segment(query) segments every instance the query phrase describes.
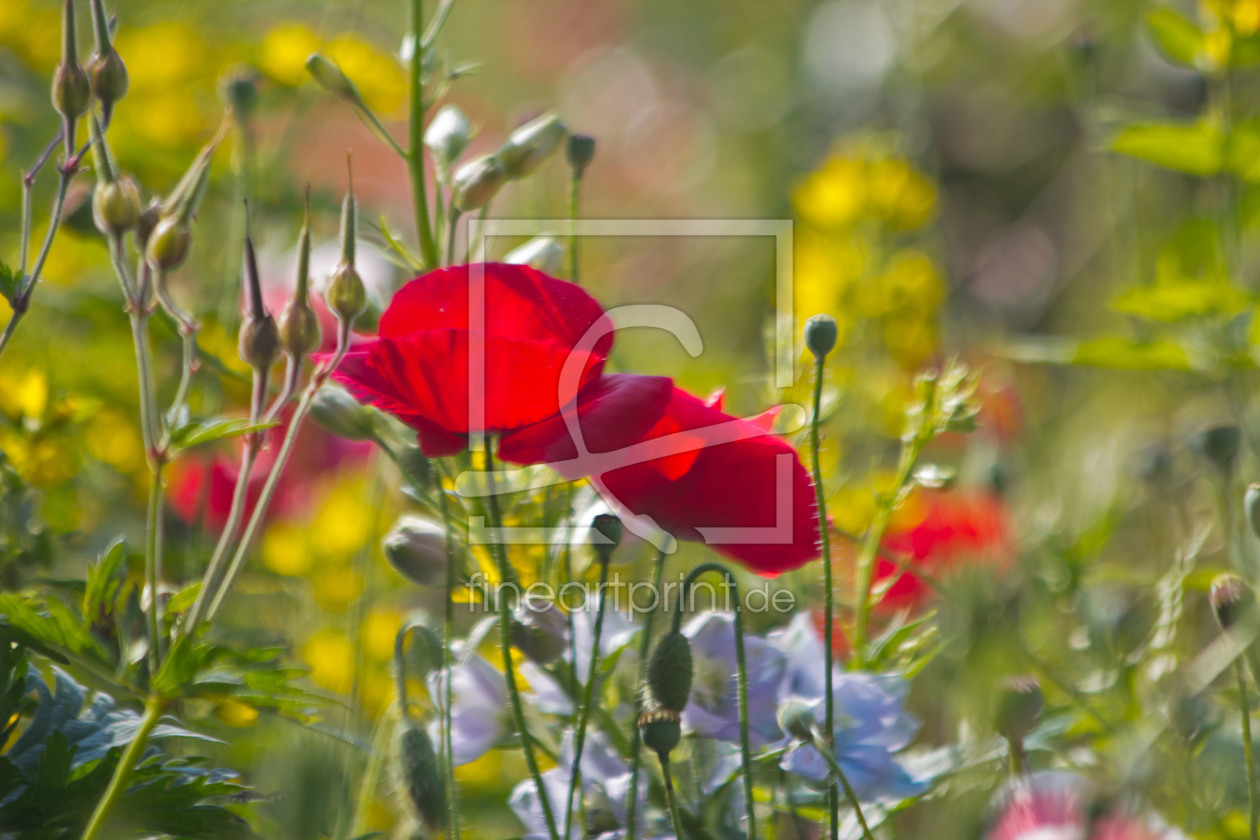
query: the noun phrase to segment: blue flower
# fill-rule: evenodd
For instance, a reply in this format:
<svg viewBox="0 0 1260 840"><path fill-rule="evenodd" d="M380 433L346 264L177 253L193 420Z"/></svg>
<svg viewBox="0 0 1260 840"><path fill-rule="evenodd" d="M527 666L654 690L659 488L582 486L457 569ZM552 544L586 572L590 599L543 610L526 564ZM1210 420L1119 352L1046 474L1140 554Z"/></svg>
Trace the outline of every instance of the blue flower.
<svg viewBox="0 0 1260 840"><path fill-rule="evenodd" d="M682 714L684 725L700 736L735 742L740 740L737 669L732 615L710 611L695 618L684 627L683 632L691 641L694 667L694 675L690 699ZM745 638L748 693L748 714L751 746L755 749L780 740L784 737L776 718L781 685L787 671L787 659L781 651L764 639L749 636Z"/></svg>
<svg viewBox="0 0 1260 840"><path fill-rule="evenodd" d="M474 761L496 746L512 731L512 727L505 676L477 653L464 664L454 668L451 688L452 698L451 722L453 763L458 766ZM437 670L428 676L430 693L440 709L444 707L445 689L445 671ZM436 744L442 744L440 718L428 726L430 736ZM458 641L452 645L452 653L458 659L463 646Z"/></svg>

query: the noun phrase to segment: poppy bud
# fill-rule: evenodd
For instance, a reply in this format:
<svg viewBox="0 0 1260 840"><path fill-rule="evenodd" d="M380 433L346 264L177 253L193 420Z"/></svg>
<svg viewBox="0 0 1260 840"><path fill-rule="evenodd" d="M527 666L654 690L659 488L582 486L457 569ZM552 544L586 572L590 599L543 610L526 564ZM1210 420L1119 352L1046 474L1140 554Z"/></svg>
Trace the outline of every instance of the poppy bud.
<svg viewBox="0 0 1260 840"><path fill-rule="evenodd" d="M565 652L567 641L567 622L565 616L555 604L548 601L539 601L525 596L516 607L512 630L512 643L537 665L546 666L556 661Z"/></svg>
<svg viewBox="0 0 1260 840"><path fill-rule="evenodd" d="M253 116L258 100L258 81L253 71L248 68L237 68L224 75L220 82L220 96L238 123L247 123Z"/></svg>
<svg viewBox="0 0 1260 840"><path fill-rule="evenodd" d="M331 276L327 291L327 299L330 308L343 323L350 324L365 310L367 303L365 287L355 267L355 253L357 229L357 208L353 193L352 174L350 186L343 201L341 220L341 260Z"/></svg>
<svg viewBox="0 0 1260 840"><path fill-rule="evenodd" d="M125 63L111 44L109 26L104 7L104 0L92 0L92 17L96 46L89 64L90 88L91 92L102 104L102 109L107 120L114 104L126 95L129 85L129 78Z"/></svg>
<svg viewBox="0 0 1260 840"><path fill-rule="evenodd" d="M405 789L426 836L438 836L444 831L447 817L446 788L440 759L427 733L422 726L411 720L404 720L401 725L397 743L399 764Z"/></svg>
<svg viewBox="0 0 1260 840"><path fill-rule="evenodd" d="M160 202L155 197L138 217L135 233L135 238L138 249L144 253L151 234L154 230L160 218Z"/></svg>
<svg viewBox="0 0 1260 840"><path fill-rule="evenodd" d="M794 738L808 742L813 739L816 723L813 710L810 705L799 700L790 699L783 702L779 707L777 714L777 720L780 727L783 731Z"/></svg>
<svg viewBox="0 0 1260 840"><path fill-rule="evenodd" d="M327 92L349 101L357 106L363 106L363 99L355 83L334 63L317 52L308 57L305 64L306 69L316 83Z"/></svg>
<svg viewBox="0 0 1260 840"><path fill-rule="evenodd" d="M693 676L692 654L688 638L679 631L670 631L659 640L648 662L647 681L651 699L664 709L680 712L685 708L690 693Z"/></svg>
<svg viewBox="0 0 1260 840"><path fill-rule="evenodd" d="M373 409L363 405L341 389L326 386L317 391L311 403L310 410L311 419L322 429L338 437L355 442L369 441L377 439L376 416Z"/></svg>
<svg viewBox="0 0 1260 840"><path fill-rule="evenodd" d="M503 262L510 264L527 265L549 275L555 275L563 269L566 251L552 236L540 236L532 239L505 255Z"/></svg>
<svg viewBox="0 0 1260 840"><path fill-rule="evenodd" d="M391 566L409 581L426 587L445 587L447 572L446 533L439 524L414 516L404 516L398 520L383 540L382 549Z"/></svg>
<svg viewBox="0 0 1260 840"><path fill-rule="evenodd" d="M471 135L471 129L467 118L461 109L452 103L442 107L434 117L424 135L424 142L442 167L450 167L468 146Z"/></svg>
<svg viewBox="0 0 1260 840"><path fill-rule="evenodd" d="M52 101L55 108L65 119L74 120L86 113L90 105L91 91L89 77L78 61L73 0L66 0L64 7L63 22L63 40L61 60L55 71L52 89Z"/></svg>
<svg viewBox="0 0 1260 840"><path fill-rule="evenodd" d="M1255 601L1254 593L1242 578L1232 573L1226 573L1217 576L1211 583L1209 601L1215 616L1222 629L1229 630L1241 619L1254 609Z"/></svg>
<svg viewBox="0 0 1260 840"><path fill-rule="evenodd" d="M1248 486L1244 496L1244 508L1248 523L1252 532L1256 537L1260 539L1260 484L1254 483Z"/></svg>
<svg viewBox="0 0 1260 840"><path fill-rule="evenodd" d="M821 361L834 349L838 338L838 327L833 317L821 313L812 317L807 320L804 329L805 342L807 347L817 360Z"/></svg>
<svg viewBox="0 0 1260 840"><path fill-rule="evenodd" d="M453 204L461 212L481 209L488 205L503 185L506 179L504 168L496 157L491 155L482 157L469 162L459 169L453 177Z"/></svg>
<svg viewBox="0 0 1260 840"><path fill-rule="evenodd" d="M637 722L643 743L663 758L667 755L681 742L681 721L679 712L664 708L652 708L641 714Z"/></svg>
<svg viewBox="0 0 1260 840"><path fill-rule="evenodd" d="M998 693L994 715L995 730L1009 741L1020 742L1035 730L1039 722L1044 705L1044 698L1038 682L1034 679L1025 677L1008 679Z"/></svg>
<svg viewBox="0 0 1260 840"><path fill-rule="evenodd" d="M555 114L545 114L514 130L496 154L508 179L517 180L532 174L546 159L556 152L567 133L565 126Z"/></svg>
<svg viewBox="0 0 1260 840"><path fill-rule="evenodd" d="M594 157L596 142L594 138L583 134L573 134L568 137L566 148L566 159L575 176L580 179Z"/></svg>
<svg viewBox="0 0 1260 840"><path fill-rule="evenodd" d="M297 278L294 295L282 313L279 329L282 348L292 359L302 359L319 346L322 334L318 318L310 302L309 287L309 267L311 248L311 241L309 221L309 191L308 187L304 218L299 237L298 252L299 256Z"/></svg>
<svg viewBox="0 0 1260 840"><path fill-rule="evenodd" d="M1241 443L1241 433L1239 427L1232 425L1221 425L1204 430L1191 437L1190 442L1191 448L1223 470L1228 470L1238 455Z"/></svg>
<svg viewBox="0 0 1260 840"><path fill-rule="evenodd" d="M93 218L98 230L107 235L118 235L136 226L141 214L138 189L133 179L124 174L113 182L99 181L94 190L92 204Z"/></svg>
<svg viewBox="0 0 1260 840"><path fill-rule="evenodd" d="M238 353L242 361L256 369L269 369L273 363L279 350L279 337L275 319L269 314L264 313L263 317L250 317L243 321L239 333Z"/></svg>
<svg viewBox="0 0 1260 840"><path fill-rule="evenodd" d="M160 219L147 239L145 250L146 261L154 270L169 271L179 266L186 258L189 250L191 237L188 227L177 215L166 215Z"/></svg>
<svg viewBox="0 0 1260 840"><path fill-rule="evenodd" d="M591 541L604 561L620 543L624 532L624 527L620 519L612 514L603 513L595 516L592 525Z"/></svg>

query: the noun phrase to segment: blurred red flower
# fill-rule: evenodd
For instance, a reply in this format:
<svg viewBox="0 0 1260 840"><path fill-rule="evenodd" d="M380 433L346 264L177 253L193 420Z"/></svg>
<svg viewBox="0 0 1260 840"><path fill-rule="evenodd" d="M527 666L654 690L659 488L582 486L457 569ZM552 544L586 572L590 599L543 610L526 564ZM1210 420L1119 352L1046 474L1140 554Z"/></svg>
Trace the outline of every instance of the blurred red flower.
<svg viewBox="0 0 1260 840"><path fill-rule="evenodd" d="M1013 553L1006 505L1000 497L985 492L923 491L918 500L920 514L911 525L891 531L884 538L883 549L887 556L877 558L874 580L879 584L894 575L902 563L906 564L905 570L885 594L878 607L887 610L916 608L932 597L934 590L916 571L934 579L966 563L977 563L1003 569L1009 564Z"/></svg>
<svg viewBox="0 0 1260 840"><path fill-rule="evenodd" d="M393 414L417 430L422 450L431 457L455 454L465 449L470 432L507 433L556 417L565 406L575 406L579 416L596 409L607 425L620 422L622 405L631 410L640 392L601 380L602 367L613 343L612 328L599 304L576 284L555 279L526 266L489 263L440 269L413 280L398 291L380 320L379 337L351 350L333 376L361 401ZM484 278L484 306L474 292L478 278ZM472 388L474 377L483 381L477 391ZM470 415L470 394L478 397ZM631 438L643 430L638 428L626 432ZM582 341L592 329L595 340ZM630 410L626 417L642 416Z"/></svg>

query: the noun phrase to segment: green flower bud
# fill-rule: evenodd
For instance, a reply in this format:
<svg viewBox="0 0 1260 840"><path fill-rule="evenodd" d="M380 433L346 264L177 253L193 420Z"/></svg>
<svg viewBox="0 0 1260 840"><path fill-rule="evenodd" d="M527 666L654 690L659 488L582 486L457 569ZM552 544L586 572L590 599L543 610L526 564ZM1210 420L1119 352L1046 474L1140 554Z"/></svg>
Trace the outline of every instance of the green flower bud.
<svg viewBox="0 0 1260 840"><path fill-rule="evenodd" d="M1244 495L1244 508L1248 523L1252 532L1256 537L1260 539L1260 484L1253 483L1249 485Z"/></svg>
<svg viewBox="0 0 1260 840"><path fill-rule="evenodd" d="M256 109L258 100L258 78L251 68L235 68L224 75L220 81L220 96L238 123L248 123L252 118Z"/></svg>
<svg viewBox="0 0 1260 840"><path fill-rule="evenodd" d="M128 91L129 83L128 72L122 58L117 51L111 48L105 54L93 54L89 67L91 92L101 103L107 114L117 101L123 98Z"/></svg>
<svg viewBox="0 0 1260 840"><path fill-rule="evenodd" d="M310 416L317 426L334 435L347 440L359 442L375 440L377 436L377 417L373 409L363 405L342 389L326 386L316 392L310 407Z"/></svg>
<svg viewBox="0 0 1260 840"><path fill-rule="evenodd" d="M275 319L269 314L265 314L261 317L250 317L243 321L239 333L238 352L242 361L256 369L268 369L274 362L279 350L279 336Z"/></svg>
<svg viewBox="0 0 1260 840"><path fill-rule="evenodd" d="M651 699L664 709L680 712L684 709L688 700L693 680L693 662L689 640L680 631L670 631L659 640L648 662L647 683Z"/></svg>
<svg viewBox="0 0 1260 840"><path fill-rule="evenodd" d="M55 108L65 119L74 120L86 113L90 105L91 93L89 77L78 61L73 0L65 0L63 16L63 40L61 60L55 71L52 88L52 101Z"/></svg>
<svg viewBox="0 0 1260 840"><path fill-rule="evenodd" d="M1039 722L1044 705L1044 698L1040 687L1036 680L1031 678L1013 678L1006 681L997 694L994 715L995 730L1006 739L1013 742L1020 742L1035 730Z"/></svg>
<svg viewBox="0 0 1260 840"><path fill-rule="evenodd" d="M566 148L566 159L575 176L580 179L584 174L585 170L593 159L596 147L596 140L588 135L580 134L573 134L568 137Z"/></svg>
<svg viewBox="0 0 1260 840"><path fill-rule="evenodd" d="M354 82L334 63L317 52L308 57L305 64L307 70L317 84L327 92L344 99L358 106L364 106L362 96Z"/></svg>
<svg viewBox="0 0 1260 840"><path fill-rule="evenodd" d="M786 733L796 739L807 742L812 741L816 724L814 713L810 705L800 700L790 699L783 702L779 707L777 714L777 720L781 729Z"/></svg>
<svg viewBox="0 0 1260 840"><path fill-rule="evenodd" d="M512 627L512 643L536 664L546 666L556 661L567 649L567 620L559 608L552 602L538 602L526 596L516 605Z"/></svg>
<svg viewBox="0 0 1260 840"><path fill-rule="evenodd" d="M482 157L469 162L459 169L453 177L453 188L452 201L456 209L462 212L482 209L490 202L505 183L506 175L503 167L496 157L491 155Z"/></svg>
<svg viewBox="0 0 1260 840"><path fill-rule="evenodd" d="M445 587L448 564L446 549L446 533L441 525L415 516L404 516L398 520L383 540L382 549L391 566L404 577L417 585L429 587Z"/></svg>
<svg viewBox="0 0 1260 840"><path fill-rule="evenodd" d="M447 816L446 790L441 760L424 728L413 720L404 720L401 725L397 741L399 763L403 784L426 836L440 836L445 828Z"/></svg>
<svg viewBox="0 0 1260 840"><path fill-rule="evenodd" d="M467 118L461 109L452 103L442 107L433 118L424 136L424 142L441 166L448 167L464 152L471 138L471 128Z"/></svg>
<svg viewBox="0 0 1260 840"><path fill-rule="evenodd" d="M545 114L513 131L507 141L496 153L507 178L517 180L532 174L544 161L558 150L567 133L565 126L555 114Z"/></svg>
<svg viewBox="0 0 1260 840"><path fill-rule="evenodd" d="M147 239L145 251L146 261L156 271L169 271L181 265L186 258L190 247L190 233L187 225L174 215L165 215L160 219Z"/></svg>
<svg viewBox="0 0 1260 840"><path fill-rule="evenodd" d="M155 197L138 217L135 233L136 247L143 253L146 249L147 244L161 217L161 203Z"/></svg>
<svg viewBox="0 0 1260 840"><path fill-rule="evenodd" d="M620 543L624 532L624 526L620 519L612 514L603 513L595 516L592 525L591 541L600 555L605 558L610 555Z"/></svg>
<svg viewBox="0 0 1260 840"><path fill-rule="evenodd" d="M320 343L322 332L318 317L308 298L295 298L286 305L281 317L279 325L281 346L285 353L294 358L304 358L316 349Z"/></svg>
<svg viewBox="0 0 1260 840"><path fill-rule="evenodd" d="M643 744L661 756L667 756L681 742L681 725L679 712L663 708L654 708L641 714L637 722Z"/></svg>
<svg viewBox="0 0 1260 840"><path fill-rule="evenodd" d="M107 235L119 235L137 225L141 215L138 189L133 179L125 174L111 182L99 180L93 192L92 206L93 218L98 230Z"/></svg>
<svg viewBox="0 0 1260 840"><path fill-rule="evenodd" d="M1241 431L1236 425L1220 425L1200 432L1191 437L1190 442L1191 448L1223 470L1230 469L1239 453L1241 442Z"/></svg>
<svg viewBox="0 0 1260 840"><path fill-rule="evenodd" d="M1209 601L1214 614L1222 629L1229 630L1255 608L1255 596L1251 589L1241 577L1232 573L1226 573L1217 576L1211 583Z"/></svg>
<svg viewBox="0 0 1260 840"><path fill-rule="evenodd" d="M329 307L343 322L352 323L366 309L367 303L366 291L361 278L353 266L343 262L335 270L330 279L326 295Z"/></svg>
<svg viewBox="0 0 1260 840"><path fill-rule="evenodd" d="M505 255L503 262L510 264L526 265L553 276L563 270L566 252L553 236L540 236L532 239Z"/></svg>
<svg viewBox="0 0 1260 840"><path fill-rule="evenodd" d="M838 337L838 327L833 317L822 314L811 317L807 320L804 329L805 344L817 360L823 360L835 347Z"/></svg>

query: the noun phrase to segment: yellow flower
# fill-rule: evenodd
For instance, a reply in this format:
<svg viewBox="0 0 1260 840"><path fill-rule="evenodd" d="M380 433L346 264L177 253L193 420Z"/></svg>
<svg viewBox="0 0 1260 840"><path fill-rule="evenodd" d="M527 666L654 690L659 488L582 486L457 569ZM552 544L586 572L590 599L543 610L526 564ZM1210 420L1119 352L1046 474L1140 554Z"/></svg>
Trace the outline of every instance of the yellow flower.
<svg viewBox="0 0 1260 840"><path fill-rule="evenodd" d="M867 195L874 213L885 221L895 230L912 230L923 226L930 218L936 204L936 187L930 180L906 161L899 158L884 158L871 161L867 171Z"/></svg>
<svg viewBox="0 0 1260 840"><path fill-rule="evenodd" d="M347 566L337 566L322 570L313 577L312 582L314 598L320 607L330 612L343 612L363 593L364 583L361 573Z"/></svg>
<svg viewBox="0 0 1260 840"><path fill-rule="evenodd" d="M342 35L327 44L325 52L358 87L369 107L381 115L393 115L399 112L404 102L407 90L407 80L400 63L394 56L381 52L367 42L352 35Z"/></svg>
<svg viewBox="0 0 1260 840"><path fill-rule="evenodd" d="M309 526L311 544L325 559L339 563L348 562L364 544L371 534L377 510L370 508L361 483L354 481L336 483L323 499Z"/></svg>
<svg viewBox="0 0 1260 840"><path fill-rule="evenodd" d="M318 631L306 640L300 654L309 667L311 679L318 685L331 691L342 693L348 692L352 684L355 665L355 654L352 644L343 632L329 627Z"/></svg>
<svg viewBox="0 0 1260 840"><path fill-rule="evenodd" d="M305 61L318 48L319 42L315 33L302 24L289 24L269 30L262 42L258 62L261 69L274 80L288 86L296 87L306 79Z"/></svg>
<svg viewBox="0 0 1260 840"><path fill-rule="evenodd" d="M806 177L799 185L793 197L793 202L797 212L803 221L823 227L843 227L856 223L866 203L866 187L861 164L849 157L835 156L828 160L821 169Z"/></svg>
<svg viewBox="0 0 1260 840"><path fill-rule="evenodd" d="M303 576L311 569L313 555L307 544L305 529L295 526L283 524L275 524L267 529L262 539L261 554L264 565L270 570L278 574L295 577Z"/></svg>
<svg viewBox="0 0 1260 840"><path fill-rule="evenodd" d="M0 373L0 410L11 418L28 417L38 418L43 416L49 397L49 388L47 379L43 371L37 368L32 368L20 376L8 371Z"/></svg>
<svg viewBox="0 0 1260 840"><path fill-rule="evenodd" d="M364 654L367 659L378 662L387 662L393 655L395 639L405 617L400 611L390 608L375 607L367 613L360 630Z"/></svg>
<svg viewBox="0 0 1260 840"><path fill-rule="evenodd" d="M258 710L252 706L233 699L229 699L219 704L215 709L215 715L218 720L229 727L242 728L253 726L258 720L259 714Z"/></svg>
<svg viewBox="0 0 1260 840"><path fill-rule="evenodd" d="M123 474L134 474L145 467L145 455L143 442L135 421L108 407L96 414L86 426L85 441L88 451L94 458L110 465Z"/></svg>

